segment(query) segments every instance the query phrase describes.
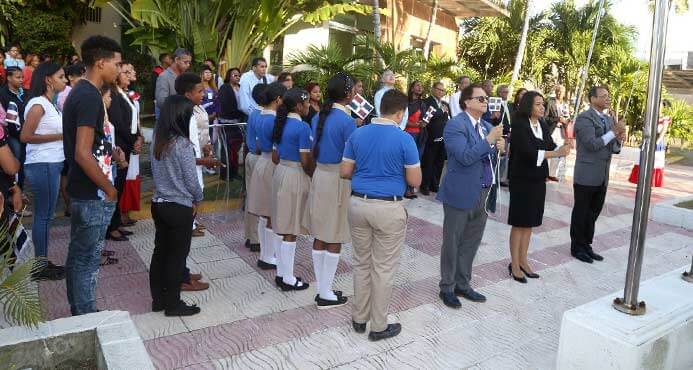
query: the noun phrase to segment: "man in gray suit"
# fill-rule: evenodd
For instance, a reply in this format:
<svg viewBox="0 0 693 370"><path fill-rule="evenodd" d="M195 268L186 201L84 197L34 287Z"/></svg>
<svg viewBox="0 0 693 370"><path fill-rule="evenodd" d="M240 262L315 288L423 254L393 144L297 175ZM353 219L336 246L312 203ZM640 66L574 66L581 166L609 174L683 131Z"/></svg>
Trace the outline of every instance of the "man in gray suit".
<svg viewBox="0 0 693 370"><path fill-rule="evenodd" d="M577 145L574 175L574 206L572 211L570 232L571 240L571 255L581 261L592 264L594 260L602 261L603 257L593 251L592 246L596 222L604 203L608 184L611 155L620 153L621 145L625 135L625 122L614 123L613 119L603 112L610 107L609 91L606 87L596 86L589 90L589 95L590 108L577 117L574 128L574 132Z"/></svg>

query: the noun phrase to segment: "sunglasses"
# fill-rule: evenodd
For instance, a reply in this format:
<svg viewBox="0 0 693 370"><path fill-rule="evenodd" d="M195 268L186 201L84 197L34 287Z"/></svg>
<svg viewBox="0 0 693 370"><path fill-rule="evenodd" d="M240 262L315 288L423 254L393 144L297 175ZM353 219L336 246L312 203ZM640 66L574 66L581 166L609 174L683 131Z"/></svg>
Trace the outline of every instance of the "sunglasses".
<svg viewBox="0 0 693 370"><path fill-rule="evenodd" d="M480 96L476 97L470 97L470 99L473 99L479 101L481 103L487 103L489 101L489 97L487 96Z"/></svg>

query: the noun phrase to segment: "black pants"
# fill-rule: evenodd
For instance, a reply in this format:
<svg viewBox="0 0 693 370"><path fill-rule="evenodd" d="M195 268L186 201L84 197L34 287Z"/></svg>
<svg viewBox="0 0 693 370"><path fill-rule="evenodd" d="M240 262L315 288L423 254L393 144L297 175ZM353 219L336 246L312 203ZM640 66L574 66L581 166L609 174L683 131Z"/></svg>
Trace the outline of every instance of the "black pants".
<svg viewBox="0 0 693 370"><path fill-rule="evenodd" d="M192 233L193 212L192 208L174 203L152 203L152 214L155 225L155 246L150 265L150 289L154 305L163 305L168 309L176 307L180 301L180 289L186 266L186 261L190 248Z"/></svg>
<svg viewBox="0 0 693 370"><path fill-rule="evenodd" d="M423 189L437 191L442 173L446 154L444 142L440 141L436 142L428 141L424 150L422 162L422 173L423 177L421 187Z"/></svg>
<svg viewBox="0 0 693 370"><path fill-rule="evenodd" d="M122 225L121 212L119 207L119 203L124 191L128 169L126 168L122 169L118 168L116 173L116 177L114 181L114 186L118 192L118 198L115 210L108 228L109 233L118 229Z"/></svg>
<svg viewBox="0 0 693 370"><path fill-rule="evenodd" d="M572 211L570 228L571 244L571 253L585 252L592 249L591 248L595 231L595 223L602 209L605 199L607 190L606 183L599 186L590 186L574 184L574 206Z"/></svg>

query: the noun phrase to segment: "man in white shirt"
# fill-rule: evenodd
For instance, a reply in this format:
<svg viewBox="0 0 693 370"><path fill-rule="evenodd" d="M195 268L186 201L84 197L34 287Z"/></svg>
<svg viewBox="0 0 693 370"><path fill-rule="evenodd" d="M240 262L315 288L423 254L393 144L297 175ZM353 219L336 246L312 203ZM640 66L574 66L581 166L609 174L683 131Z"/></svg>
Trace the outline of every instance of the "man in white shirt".
<svg viewBox="0 0 693 370"><path fill-rule="evenodd" d="M251 70L246 72L242 75L240 80L239 105L240 110L249 116L254 109L259 109L257 104L252 97L252 91L255 86L260 83L268 84L274 81L274 77L267 74L267 61L261 57L257 57L252 60L252 65Z"/></svg>
<svg viewBox="0 0 693 370"><path fill-rule="evenodd" d="M460 100L461 92L463 89L471 84L471 79L467 76L460 76L457 81L457 90L452 96L449 101L450 111L450 116L453 117L462 112L460 105Z"/></svg>

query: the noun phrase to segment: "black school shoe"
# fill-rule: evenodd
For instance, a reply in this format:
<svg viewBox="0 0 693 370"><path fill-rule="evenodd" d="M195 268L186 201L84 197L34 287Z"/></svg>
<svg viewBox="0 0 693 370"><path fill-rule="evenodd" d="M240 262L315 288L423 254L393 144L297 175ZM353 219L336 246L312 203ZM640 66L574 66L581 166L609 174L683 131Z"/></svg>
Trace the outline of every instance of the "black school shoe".
<svg viewBox="0 0 693 370"><path fill-rule="evenodd" d="M401 333L402 326L398 322L393 324L389 324L385 330L379 332L375 332L371 331L368 336L368 339L372 341L376 341L394 337Z"/></svg>
<svg viewBox="0 0 693 370"><path fill-rule="evenodd" d="M258 259L257 264L258 267L263 270L271 270L276 269L276 264L272 264Z"/></svg>
<svg viewBox="0 0 693 370"><path fill-rule="evenodd" d="M195 305L189 305L182 301L180 301L177 306L170 309L165 309L165 316L191 316L200 313L201 309Z"/></svg>
<svg viewBox="0 0 693 370"><path fill-rule="evenodd" d="M354 322L352 319L352 326L354 330L358 333L365 333L366 329L366 323L360 323Z"/></svg>
<svg viewBox="0 0 693 370"><path fill-rule="evenodd" d="M324 309L328 309L342 306L346 304L348 300L347 297L344 297L340 295L341 296L337 296L337 300L334 301L322 299L323 298L318 298L317 303L317 307L319 310Z"/></svg>
<svg viewBox="0 0 693 370"><path fill-rule="evenodd" d="M303 282L301 278L297 277L296 278L296 283L292 285L287 284L283 282L283 278L281 283L280 287L282 291L299 291L307 289L309 287L309 283Z"/></svg>
<svg viewBox="0 0 693 370"><path fill-rule="evenodd" d="M339 290L333 290L333 292L336 296L341 297L343 294L343 292ZM315 298L315 302L318 302L319 296L319 294L316 294Z"/></svg>

